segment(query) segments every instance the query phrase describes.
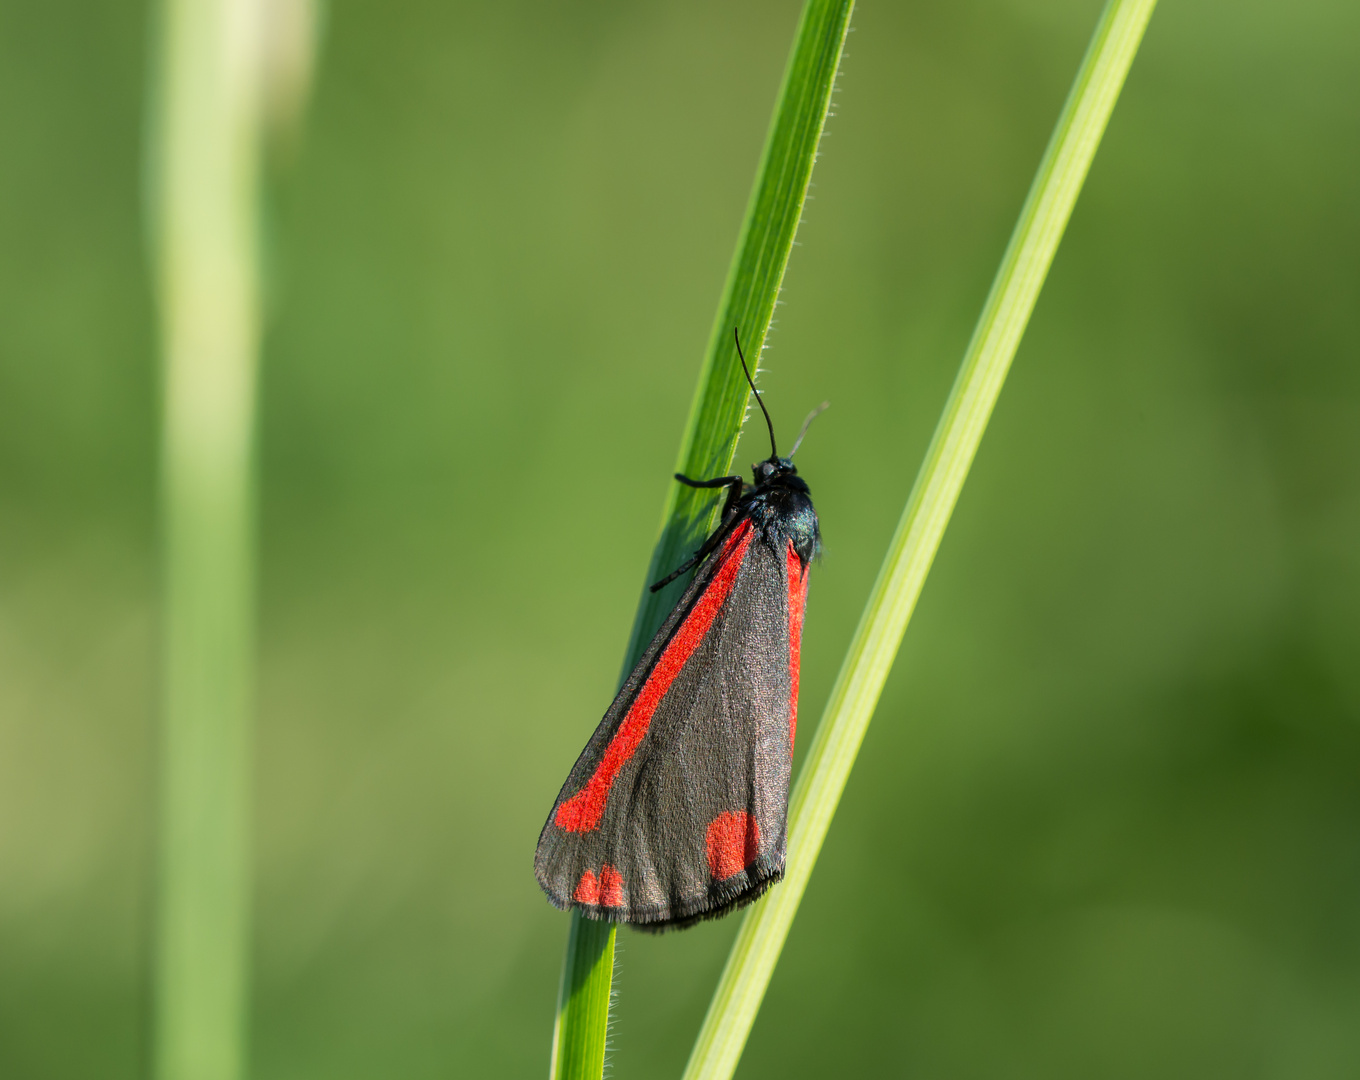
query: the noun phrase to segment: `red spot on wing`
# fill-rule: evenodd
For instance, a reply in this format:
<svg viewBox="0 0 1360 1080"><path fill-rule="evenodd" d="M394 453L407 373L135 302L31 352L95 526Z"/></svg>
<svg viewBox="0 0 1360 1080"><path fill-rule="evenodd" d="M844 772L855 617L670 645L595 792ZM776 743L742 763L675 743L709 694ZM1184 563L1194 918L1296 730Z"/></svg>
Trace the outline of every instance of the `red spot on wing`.
<svg viewBox="0 0 1360 1080"><path fill-rule="evenodd" d="M578 903L594 905L599 903L600 895L600 885L593 871L587 868L583 873L577 886L571 898Z"/></svg>
<svg viewBox="0 0 1360 1080"><path fill-rule="evenodd" d="M790 752L792 755L796 731L801 639L808 585L808 574L791 541L788 541L786 556L789 626L790 702L789 720Z"/></svg>
<svg viewBox="0 0 1360 1080"><path fill-rule="evenodd" d="M623 880L617 869L608 864L603 864L598 879L592 870L588 869L584 871L576 888L571 898L577 903L610 907L619 907L624 905Z"/></svg>
<svg viewBox="0 0 1360 1080"><path fill-rule="evenodd" d="M555 824L564 830L582 833L589 832L598 826L612 782L644 738L655 710L675 679L704 638L733 587L753 534L750 522L744 522L726 542L720 556L722 565L656 662L593 774L585 786L559 806L554 818Z"/></svg>
<svg viewBox="0 0 1360 1080"><path fill-rule="evenodd" d="M712 877L720 882L740 872L756 860L758 854L759 830L756 818L744 811L733 811L721 814L708 825L706 836L707 860Z"/></svg>
<svg viewBox="0 0 1360 1080"><path fill-rule="evenodd" d="M602 866L600 878L600 897L599 902L605 907L619 907L624 905L623 882L621 874L612 866L606 864Z"/></svg>

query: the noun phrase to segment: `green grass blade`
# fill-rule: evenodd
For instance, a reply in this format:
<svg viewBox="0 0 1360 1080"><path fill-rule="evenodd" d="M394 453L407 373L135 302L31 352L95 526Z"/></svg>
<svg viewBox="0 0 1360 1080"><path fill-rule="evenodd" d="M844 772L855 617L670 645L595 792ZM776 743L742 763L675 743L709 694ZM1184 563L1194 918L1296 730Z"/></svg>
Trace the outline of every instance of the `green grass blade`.
<svg viewBox="0 0 1360 1080"><path fill-rule="evenodd" d="M709 478L729 471L750 394L735 354L732 330L740 327L745 352L751 361L760 356L801 215L853 6L851 0L809 0L802 14L726 286L718 310L677 460L676 471ZM597 1080L601 1076L608 1022L614 939L613 928L594 925L573 912L554 1033L550 1077L554 1080ZM684 561L710 531L720 497L670 483L647 581L656 580ZM627 675L684 586L679 582L654 595L644 588L622 669Z"/></svg>
<svg viewBox="0 0 1360 1080"><path fill-rule="evenodd" d="M550 1077L602 1077L605 1058L611 1000L616 924L584 919L574 910L571 917L568 943L559 992L557 1020L554 1027Z"/></svg>
<svg viewBox="0 0 1360 1080"><path fill-rule="evenodd" d="M750 393L737 359L732 330L739 327L745 356L753 365L761 354L801 215L853 6L852 0L809 0L802 14L747 211L715 321L674 470L695 477L714 477L729 472ZM721 498L712 491L699 491L670 482L663 510L661 534L649 566L648 582L664 577L691 554L710 532ZM623 669L626 676L686 584L682 579L656 594L643 591Z"/></svg>
<svg viewBox="0 0 1360 1080"><path fill-rule="evenodd" d="M256 235L258 156L258 32L255 0L166 0L161 11L159 93L152 103L155 135L151 168L163 375L161 506L163 534L163 713L160 754L156 919L154 1073L158 1080L237 1080L246 1073L250 764L254 637L254 568L252 448L259 325Z"/></svg>
<svg viewBox="0 0 1360 1080"><path fill-rule="evenodd" d="M733 1074L883 686L1006 375L1156 0L1111 0L1104 11L1035 178L941 418L791 798L787 878L746 914L683 1077L687 1080L726 1080Z"/></svg>

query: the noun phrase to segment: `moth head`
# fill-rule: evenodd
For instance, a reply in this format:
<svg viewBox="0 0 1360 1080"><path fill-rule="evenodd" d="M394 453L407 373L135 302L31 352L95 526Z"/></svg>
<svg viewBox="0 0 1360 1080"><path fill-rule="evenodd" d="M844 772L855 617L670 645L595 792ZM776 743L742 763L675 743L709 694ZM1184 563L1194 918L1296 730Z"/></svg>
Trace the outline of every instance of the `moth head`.
<svg viewBox="0 0 1360 1080"><path fill-rule="evenodd" d="M771 458L755 463L752 467L753 475L757 484L766 483L778 477L797 474L797 470L790 459L771 456Z"/></svg>

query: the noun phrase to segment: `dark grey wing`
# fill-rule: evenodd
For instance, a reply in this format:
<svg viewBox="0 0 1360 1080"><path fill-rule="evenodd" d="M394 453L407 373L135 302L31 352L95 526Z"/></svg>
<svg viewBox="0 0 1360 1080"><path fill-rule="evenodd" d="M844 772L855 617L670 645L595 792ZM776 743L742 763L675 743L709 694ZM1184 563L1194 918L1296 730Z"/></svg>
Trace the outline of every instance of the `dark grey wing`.
<svg viewBox="0 0 1360 1080"><path fill-rule="evenodd" d="M790 562L761 539L745 521L702 570L647 649L575 765L541 834L535 860L537 878L554 905L581 908L585 915L660 929L719 915L758 896L783 874L797 656L790 608L801 626L801 590L791 606Z"/></svg>

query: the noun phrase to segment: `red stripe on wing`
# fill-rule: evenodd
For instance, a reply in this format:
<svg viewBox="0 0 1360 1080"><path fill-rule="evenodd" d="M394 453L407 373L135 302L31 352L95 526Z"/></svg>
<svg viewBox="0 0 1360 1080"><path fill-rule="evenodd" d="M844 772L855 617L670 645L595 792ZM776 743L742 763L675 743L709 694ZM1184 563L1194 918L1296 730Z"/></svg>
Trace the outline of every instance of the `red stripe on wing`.
<svg viewBox="0 0 1360 1080"><path fill-rule="evenodd" d="M559 806L554 818L555 824L564 830L581 833L589 832L597 827L602 816L611 785L620 770L632 756L645 736L655 710L675 679L707 634L718 612L731 592L753 534L750 521L743 523L726 542L720 556L722 565L656 662L590 779L583 788Z"/></svg>
<svg viewBox="0 0 1360 1080"><path fill-rule="evenodd" d="M791 681L789 722L790 742L790 751L792 755L796 731L801 639L808 585L808 573L790 540L787 545L786 557L789 625L789 660Z"/></svg>

